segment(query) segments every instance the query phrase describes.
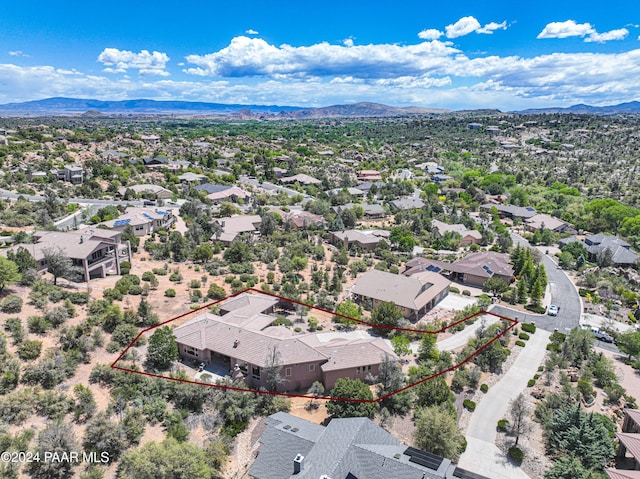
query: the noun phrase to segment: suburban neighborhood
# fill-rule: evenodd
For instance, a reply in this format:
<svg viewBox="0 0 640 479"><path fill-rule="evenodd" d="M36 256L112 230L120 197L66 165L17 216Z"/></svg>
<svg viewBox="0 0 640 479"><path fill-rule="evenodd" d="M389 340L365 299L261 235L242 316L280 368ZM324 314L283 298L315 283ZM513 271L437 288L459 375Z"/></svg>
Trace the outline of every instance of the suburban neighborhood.
<svg viewBox="0 0 640 479"><path fill-rule="evenodd" d="M633 478L640 466L637 443L640 352L638 185L624 173L633 160L625 158L603 182L603 140L623 148L637 137L636 118L480 112L416 116L283 120L275 118L105 117L0 118L2 172L0 184L0 439L6 451L31 452L78 447L110 458L103 463L24 464L0 462L0 477L138 478L141 463L179 463L197 477L244 478L565 478Z"/></svg>

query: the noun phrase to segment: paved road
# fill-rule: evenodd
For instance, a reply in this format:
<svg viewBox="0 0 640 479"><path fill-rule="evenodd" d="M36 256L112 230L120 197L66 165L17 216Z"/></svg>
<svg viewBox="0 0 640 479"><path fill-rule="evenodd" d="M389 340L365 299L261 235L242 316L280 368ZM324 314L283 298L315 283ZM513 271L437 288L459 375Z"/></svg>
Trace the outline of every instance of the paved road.
<svg viewBox="0 0 640 479"><path fill-rule="evenodd" d="M522 470L511 464L508 459L495 445L497 421L508 416L508 411L512 400L525 390L528 380L532 378L545 357L546 346L549 341L550 332L539 329L531 338L515 360L513 364L497 383L493 385L479 403L472 417L466 432L467 448L461 457L459 463L460 467L467 469L494 479L526 479L530 478Z"/></svg>
<svg viewBox="0 0 640 479"><path fill-rule="evenodd" d="M133 201L108 200L102 199L71 198L70 198L61 198L61 200L73 203L104 206L111 205L120 205L124 206L128 205L137 206L143 206L143 200ZM43 201L45 197L38 195L31 195L21 194L11 191L3 189L0 189L0 197L4 198L15 199L21 196L30 201Z"/></svg>
<svg viewBox="0 0 640 479"><path fill-rule="evenodd" d="M554 317L546 315L528 314L518 313L518 320L522 322L534 322L539 327L548 331L553 331L556 329L561 332L567 333L572 329L579 326L580 316L582 312L582 305L580 297L573 283L567 276L563 270L558 268L557 264L547 255L543 254L542 261L546 269L551 295L551 304L555 304L559 307L559 311L558 315ZM511 310L502 306L495 306L493 312L512 317L515 313ZM529 246L529 243L523 238L518 235L512 234L512 238L516 244L519 243L525 246Z"/></svg>

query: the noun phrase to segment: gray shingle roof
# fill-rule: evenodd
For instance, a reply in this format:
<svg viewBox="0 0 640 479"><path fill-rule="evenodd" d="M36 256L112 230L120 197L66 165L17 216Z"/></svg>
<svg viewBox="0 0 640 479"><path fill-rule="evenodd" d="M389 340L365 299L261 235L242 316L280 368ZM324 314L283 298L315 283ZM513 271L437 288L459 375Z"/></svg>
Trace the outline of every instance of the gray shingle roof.
<svg viewBox="0 0 640 479"><path fill-rule="evenodd" d="M432 469L412 462L407 454L407 446L367 418L353 418L333 419L327 427L319 426L281 412L267 418L267 428L259 440L261 445L257 459L249 471L250 476L259 479L279 479L294 478L317 479L321 477L330 477L336 479L355 478L366 479L443 479L452 475L455 468L448 459L443 459L437 470ZM302 471L293 476L293 460L299 454L304 455ZM308 429L303 423L311 425Z"/></svg>

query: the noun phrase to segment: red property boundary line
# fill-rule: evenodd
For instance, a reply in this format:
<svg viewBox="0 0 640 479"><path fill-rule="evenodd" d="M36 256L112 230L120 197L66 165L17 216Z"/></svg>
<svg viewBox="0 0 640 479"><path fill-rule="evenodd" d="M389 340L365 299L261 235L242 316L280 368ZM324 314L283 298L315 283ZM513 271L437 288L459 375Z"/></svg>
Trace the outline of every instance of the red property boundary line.
<svg viewBox="0 0 640 479"><path fill-rule="evenodd" d="M322 308L310 305L288 298L253 288L246 289L182 314L140 331L134 339L116 359L110 366L113 369L155 378L227 390L293 398L301 398L317 400L327 400L360 403L377 403L425 382L453 371L461 367L472 359L520 323L517 320L484 310L464 318L436 331L430 331L408 328L403 328L373 324L366 321L353 318ZM378 329L389 329L424 334L439 334L480 315L490 315L511 323L510 325L473 353L458 363L444 370L440 371L395 391L373 399L336 398L328 396L313 396L305 394L283 393L244 388L226 385L220 385L162 375L119 366L118 363L143 334L177 320L209 308L214 305L250 291L272 297L308 308L313 309Z"/></svg>

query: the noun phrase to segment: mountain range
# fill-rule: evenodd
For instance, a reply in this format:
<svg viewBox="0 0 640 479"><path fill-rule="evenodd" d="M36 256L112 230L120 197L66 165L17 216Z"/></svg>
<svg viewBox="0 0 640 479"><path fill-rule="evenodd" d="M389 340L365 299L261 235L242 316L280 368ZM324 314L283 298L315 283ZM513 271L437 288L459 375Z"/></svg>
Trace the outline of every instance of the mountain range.
<svg viewBox="0 0 640 479"><path fill-rule="evenodd" d="M256 118L281 118L300 119L354 117L387 117L446 113L452 111L447 109L412 107L397 107L368 102L312 108L272 105L249 105L180 101L161 101L142 99L111 101L57 97L47 99L0 105L0 116L37 116L76 115L91 116L114 115L139 115L221 116L247 119ZM592 106L581 104L563 108L530 109L514 112L526 114L560 113L604 115L629 114L640 114L640 102L634 101L610 106Z"/></svg>

